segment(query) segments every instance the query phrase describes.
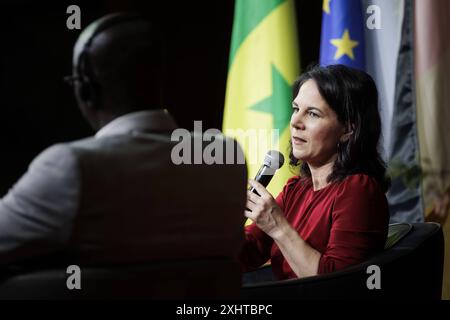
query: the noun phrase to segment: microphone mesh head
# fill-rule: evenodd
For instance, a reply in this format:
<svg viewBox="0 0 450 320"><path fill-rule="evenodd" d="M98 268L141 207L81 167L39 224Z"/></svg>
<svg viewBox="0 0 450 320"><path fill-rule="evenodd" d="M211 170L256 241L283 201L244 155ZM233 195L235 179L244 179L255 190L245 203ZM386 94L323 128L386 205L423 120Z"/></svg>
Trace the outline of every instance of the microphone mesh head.
<svg viewBox="0 0 450 320"><path fill-rule="evenodd" d="M264 165L273 169L279 169L284 163L284 158L283 154L278 151L274 150L271 150L267 152L267 153L264 160Z"/></svg>

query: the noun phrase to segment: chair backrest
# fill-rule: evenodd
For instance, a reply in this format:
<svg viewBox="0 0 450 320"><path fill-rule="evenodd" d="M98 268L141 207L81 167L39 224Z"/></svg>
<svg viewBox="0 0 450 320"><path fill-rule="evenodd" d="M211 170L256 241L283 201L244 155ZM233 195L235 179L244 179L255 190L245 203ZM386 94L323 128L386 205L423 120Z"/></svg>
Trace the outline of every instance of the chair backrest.
<svg viewBox="0 0 450 320"><path fill-rule="evenodd" d="M441 226L434 223L415 223L407 234L393 246L363 263L332 273L300 279L287 280L244 285L241 291L241 298L274 299L344 299L348 298L357 299L388 299L403 298L426 299L440 299L442 291L443 261L444 255L444 241ZM368 289L367 281L371 274L367 272L367 268L373 264L380 268L381 289Z"/></svg>
<svg viewBox="0 0 450 320"><path fill-rule="evenodd" d="M240 277L240 271L238 263L230 259L210 258L178 261L158 261L140 265L129 266L87 267L81 266L81 289L68 290L67 281L70 275L65 268L49 269L30 272L7 278L0 282L0 299L213 299L232 298L238 296L241 284Z"/></svg>

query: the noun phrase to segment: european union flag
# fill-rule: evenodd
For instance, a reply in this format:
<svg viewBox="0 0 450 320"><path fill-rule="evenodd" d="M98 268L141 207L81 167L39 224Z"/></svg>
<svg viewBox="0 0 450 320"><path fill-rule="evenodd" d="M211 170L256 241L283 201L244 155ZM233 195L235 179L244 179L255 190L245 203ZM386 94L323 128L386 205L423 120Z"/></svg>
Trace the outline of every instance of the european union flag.
<svg viewBox="0 0 450 320"><path fill-rule="evenodd" d="M365 70L365 55L363 14L361 0L323 0L323 11L321 41L320 56L320 65L341 64L360 69Z"/></svg>

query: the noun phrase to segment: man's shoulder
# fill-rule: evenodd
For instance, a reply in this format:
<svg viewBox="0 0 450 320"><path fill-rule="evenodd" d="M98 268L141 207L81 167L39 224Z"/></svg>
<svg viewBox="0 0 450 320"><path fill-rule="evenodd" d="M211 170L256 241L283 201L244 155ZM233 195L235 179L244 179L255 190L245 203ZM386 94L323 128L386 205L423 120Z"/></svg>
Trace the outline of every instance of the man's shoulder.
<svg viewBox="0 0 450 320"><path fill-rule="evenodd" d="M99 138L90 137L69 142L54 144L42 152L34 161L56 163L66 167L78 163L88 163L93 164L113 159L116 164L123 163L122 159L128 164L131 158L134 162L143 161L150 161L154 168L161 167L175 169L179 173L188 173L212 176L223 175L232 177L237 174L242 175L246 180L246 166L243 150L234 139L221 135L215 136L214 143L210 141L203 141L198 144L194 141L188 144L190 150L177 150L177 141L172 141L170 136L146 135L139 136L117 135Z"/></svg>
<svg viewBox="0 0 450 320"><path fill-rule="evenodd" d="M50 165L66 164L73 161L74 155L70 146L68 143L58 143L52 145L45 149L32 161L31 166L39 164Z"/></svg>
<svg viewBox="0 0 450 320"><path fill-rule="evenodd" d="M30 167L42 166L47 167L57 167L64 168L77 165L78 159L80 156L79 149L85 148L89 148L96 149L96 143L94 137L86 138L69 142L64 142L56 143L48 147L35 157L31 163Z"/></svg>

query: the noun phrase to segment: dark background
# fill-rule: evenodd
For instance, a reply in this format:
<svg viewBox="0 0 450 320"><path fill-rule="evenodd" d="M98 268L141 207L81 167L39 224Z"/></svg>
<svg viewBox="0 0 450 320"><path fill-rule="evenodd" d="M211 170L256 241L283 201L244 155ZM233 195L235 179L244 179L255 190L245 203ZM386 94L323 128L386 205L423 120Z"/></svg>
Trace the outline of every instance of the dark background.
<svg viewBox="0 0 450 320"><path fill-rule="evenodd" d="M234 1L229 0L201 1L128 1L124 0L102 1L61 1L56 2L8 0L0 3L0 143L1 147L0 166L0 196L4 195L11 186L25 171L31 160L40 152L53 143L73 140L92 135L92 131L84 121L78 111L72 91L61 79L71 73L72 48L80 31L66 29L66 21L69 15L65 11L70 4L80 5L82 29L95 19L109 12L131 10L139 12L150 17L162 29L165 46L164 54L165 76L163 80L164 104L170 108L180 126L192 129L194 120L203 120L203 130L210 128L221 128L234 8ZM296 0L296 10L302 69L318 61L322 1Z"/></svg>

